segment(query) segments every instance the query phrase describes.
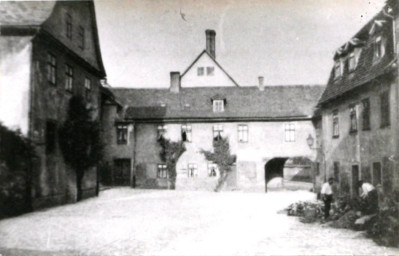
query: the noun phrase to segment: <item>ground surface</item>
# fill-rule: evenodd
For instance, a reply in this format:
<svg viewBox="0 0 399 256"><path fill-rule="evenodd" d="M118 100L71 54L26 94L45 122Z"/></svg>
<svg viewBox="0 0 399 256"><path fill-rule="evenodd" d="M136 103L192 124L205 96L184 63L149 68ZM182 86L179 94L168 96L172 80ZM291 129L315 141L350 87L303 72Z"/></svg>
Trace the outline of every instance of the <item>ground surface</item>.
<svg viewBox="0 0 399 256"><path fill-rule="evenodd" d="M311 254L315 255L328 254L399 255L399 250L390 248L379 247L361 233L347 230L341 230L324 227L319 224L302 224L297 219L278 212L294 201L314 198L313 193L298 191L287 191L271 192L267 194L234 192L225 192L219 193L207 192L138 190L124 188L107 190L101 193L99 198L90 199L79 203L50 209L0 221L0 255L7 255L218 255L254 255Z"/></svg>

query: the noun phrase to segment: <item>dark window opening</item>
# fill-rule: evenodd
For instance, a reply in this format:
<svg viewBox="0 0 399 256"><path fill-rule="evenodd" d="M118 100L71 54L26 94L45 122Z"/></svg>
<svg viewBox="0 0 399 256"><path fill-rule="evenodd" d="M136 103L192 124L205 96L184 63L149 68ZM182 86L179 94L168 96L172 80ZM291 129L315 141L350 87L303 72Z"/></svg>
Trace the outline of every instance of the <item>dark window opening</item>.
<svg viewBox="0 0 399 256"><path fill-rule="evenodd" d="M334 181L338 183L340 179L340 167L339 162L334 162L333 165L334 177Z"/></svg>
<svg viewBox="0 0 399 256"><path fill-rule="evenodd" d="M72 19L71 15L67 13L66 16L66 34L67 38L72 39Z"/></svg>
<svg viewBox="0 0 399 256"><path fill-rule="evenodd" d="M52 121L47 121L46 124L46 153L49 154L54 153L56 150L56 145L57 137L56 139L57 133L57 126L56 122Z"/></svg>
<svg viewBox="0 0 399 256"><path fill-rule="evenodd" d="M85 47L85 31L83 27L79 26L79 30L78 34L79 38L79 47L82 49L86 48Z"/></svg>
<svg viewBox="0 0 399 256"><path fill-rule="evenodd" d="M381 128L385 127L390 125L390 106L389 97L389 93L390 92L386 91L380 94L380 104L381 124Z"/></svg>
<svg viewBox="0 0 399 256"><path fill-rule="evenodd" d="M56 85L56 60L55 56L49 53L48 55L47 62L47 79L51 85Z"/></svg>
<svg viewBox="0 0 399 256"><path fill-rule="evenodd" d="M168 176L167 165L163 164L158 164L157 173L157 177L160 178L168 178Z"/></svg>
<svg viewBox="0 0 399 256"><path fill-rule="evenodd" d="M127 144L127 139L128 129L127 125L117 125L117 143L120 144Z"/></svg>
<svg viewBox="0 0 399 256"><path fill-rule="evenodd" d="M373 163L373 178L372 176L373 185L377 185L382 184L382 174L381 163L377 162Z"/></svg>
<svg viewBox="0 0 399 256"><path fill-rule="evenodd" d="M350 132L353 133L357 132L357 119L356 106L351 106L350 109Z"/></svg>
<svg viewBox="0 0 399 256"><path fill-rule="evenodd" d="M72 91L73 87L73 68L71 66L67 65L66 64L65 79L65 89L68 91Z"/></svg>
<svg viewBox="0 0 399 256"><path fill-rule="evenodd" d="M362 117L362 129L365 130L370 130L370 100L367 98L362 101L363 108Z"/></svg>

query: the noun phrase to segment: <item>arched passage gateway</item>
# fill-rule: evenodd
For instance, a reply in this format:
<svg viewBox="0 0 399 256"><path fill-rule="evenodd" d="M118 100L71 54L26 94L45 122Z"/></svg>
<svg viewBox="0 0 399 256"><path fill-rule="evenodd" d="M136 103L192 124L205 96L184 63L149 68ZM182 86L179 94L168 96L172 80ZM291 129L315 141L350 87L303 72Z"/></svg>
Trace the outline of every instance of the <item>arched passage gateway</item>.
<svg viewBox="0 0 399 256"><path fill-rule="evenodd" d="M269 191L268 190L268 183L272 180L276 178L280 178L292 182L296 182L305 188L307 188L307 182L310 187L313 179L312 168L312 161L305 157L295 157L291 158L285 157L277 157L268 161L265 165L265 192Z"/></svg>

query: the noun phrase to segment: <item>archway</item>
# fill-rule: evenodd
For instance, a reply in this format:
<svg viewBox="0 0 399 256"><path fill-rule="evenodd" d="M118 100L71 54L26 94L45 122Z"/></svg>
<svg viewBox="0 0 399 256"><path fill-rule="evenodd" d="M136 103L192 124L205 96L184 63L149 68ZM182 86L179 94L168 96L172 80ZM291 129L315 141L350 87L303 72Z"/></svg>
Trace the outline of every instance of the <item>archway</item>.
<svg viewBox="0 0 399 256"><path fill-rule="evenodd" d="M265 165L265 192L267 192L269 185L269 190L275 186L278 188L282 188L292 190L307 190L313 187L312 161L306 157L277 157L268 161ZM270 182L273 180L272 184Z"/></svg>
<svg viewBox="0 0 399 256"><path fill-rule="evenodd" d="M283 172L285 163L288 158L273 158L266 163L265 168L265 192L267 192L267 186L269 182L273 179L277 177L279 177L283 178Z"/></svg>

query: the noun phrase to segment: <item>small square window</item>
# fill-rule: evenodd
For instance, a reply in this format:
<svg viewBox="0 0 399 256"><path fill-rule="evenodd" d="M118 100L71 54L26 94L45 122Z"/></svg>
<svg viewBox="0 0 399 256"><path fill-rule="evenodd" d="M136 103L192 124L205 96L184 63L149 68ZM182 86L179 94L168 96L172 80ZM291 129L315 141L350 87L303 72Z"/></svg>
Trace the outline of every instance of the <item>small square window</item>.
<svg viewBox="0 0 399 256"><path fill-rule="evenodd" d="M224 112L224 100L213 100L213 112Z"/></svg>
<svg viewBox="0 0 399 256"><path fill-rule="evenodd" d="M127 144L128 129L127 125L117 125L117 143L120 144Z"/></svg>
<svg viewBox="0 0 399 256"><path fill-rule="evenodd" d="M211 177L217 177L219 172L217 164L213 163L208 163L208 176Z"/></svg>
<svg viewBox="0 0 399 256"><path fill-rule="evenodd" d="M188 164L188 177L196 177L198 176L198 172L197 165L195 164Z"/></svg>
<svg viewBox="0 0 399 256"><path fill-rule="evenodd" d="M197 70L197 75L199 76L203 76L204 74L204 67L198 67Z"/></svg>
<svg viewBox="0 0 399 256"><path fill-rule="evenodd" d="M162 179L168 178L168 174L167 165L163 164L158 164L157 173L157 177L160 178L164 178Z"/></svg>
<svg viewBox="0 0 399 256"><path fill-rule="evenodd" d="M214 67L207 67L207 75L209 76L213 76L214 74Z"/></svg>

